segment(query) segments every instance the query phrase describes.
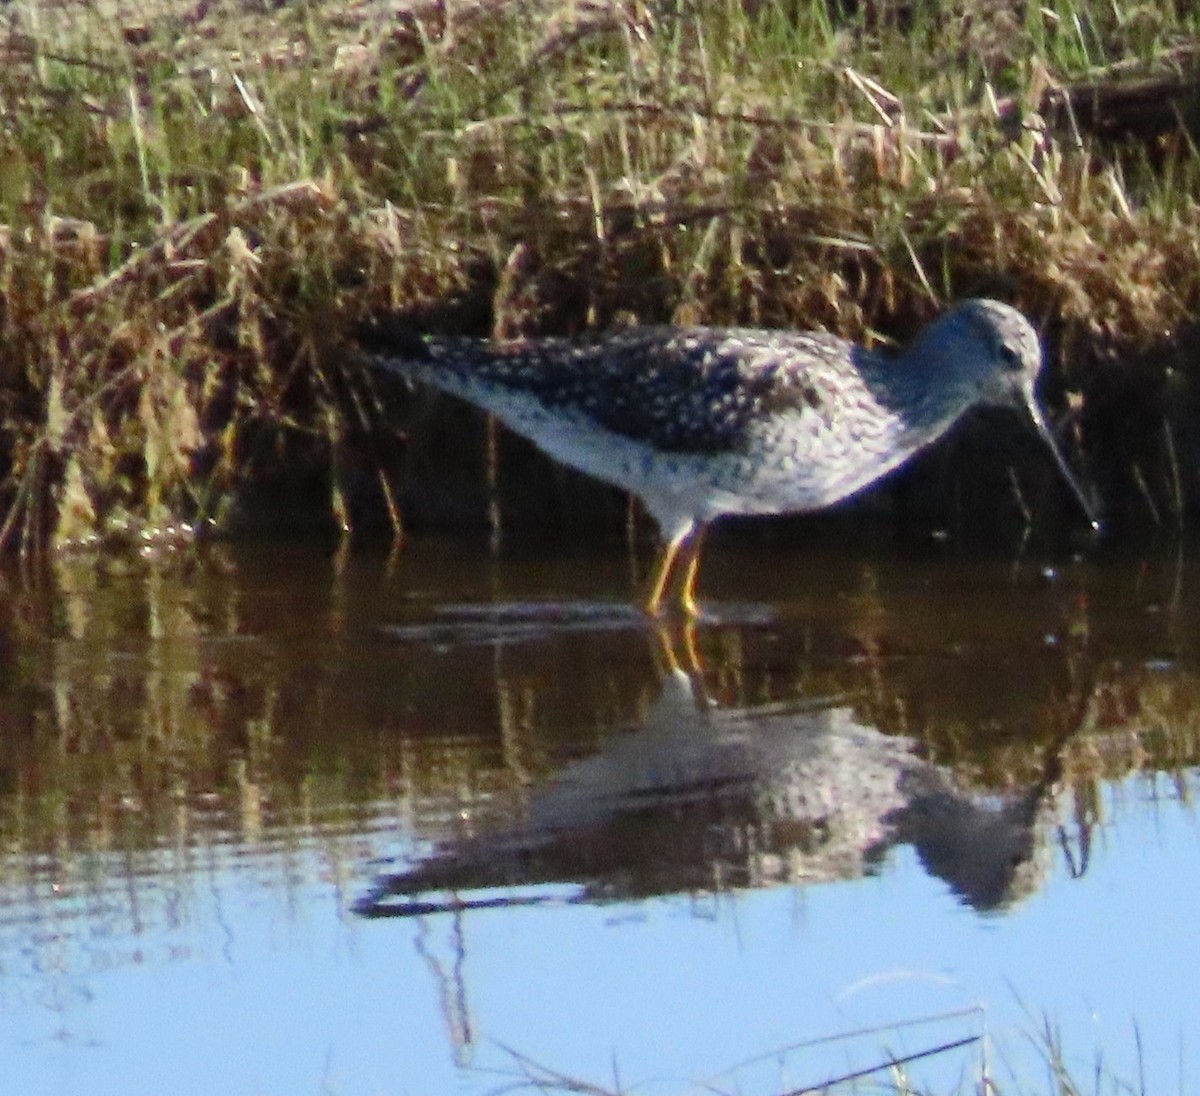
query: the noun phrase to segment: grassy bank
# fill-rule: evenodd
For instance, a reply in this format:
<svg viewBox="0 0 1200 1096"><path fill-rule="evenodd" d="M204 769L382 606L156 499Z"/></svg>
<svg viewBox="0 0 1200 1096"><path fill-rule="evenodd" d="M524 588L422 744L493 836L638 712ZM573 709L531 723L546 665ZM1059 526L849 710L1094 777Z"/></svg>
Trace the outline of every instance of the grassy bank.
<svg viewBox="0 0 1200 1096"><path fill-rule="evenodd" d="M1194 359L1185 336L1200 308L1200 172L1195 147L1200 18L1191 8L1070 0L1023 7L984 0L841 3L835 0L633 3L486 0L390 5L372 0L256 6L240 0L144 4L60 1L8 5L0 38L0 367L3 542L11 547L178 534L177 522L232 521L230 503L247 483L308 482L333 522L353 524L370 498L396 499L393 391L377 392L350 354L350 333L366 317L400 311L421 327L482 333L561 333L634 320L828 327L849 335L903 338L955 296L1000 295L1027 309L1047 334L1083 455L1118 521L1176 524L1200 494ZM418 420L409 451L442 436Z"/></svg>

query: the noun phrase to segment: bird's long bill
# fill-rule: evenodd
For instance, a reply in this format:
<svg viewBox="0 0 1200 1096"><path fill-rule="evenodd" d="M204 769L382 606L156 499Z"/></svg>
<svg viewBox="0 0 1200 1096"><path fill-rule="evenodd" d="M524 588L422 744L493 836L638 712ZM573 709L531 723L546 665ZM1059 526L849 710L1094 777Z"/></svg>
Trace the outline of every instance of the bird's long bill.
<svg viewBox="0 0 1200 1096"><path fill-rule="evenodd" d="M1086 495L1079 481L1067 462L1048 423L1031 389L1025 391L1025 401L1033 422L1038 433L1049 448L1061 473L1069 485L1094 531L1099 532L1101 528L1101 523L1091 502Z"/></svg>

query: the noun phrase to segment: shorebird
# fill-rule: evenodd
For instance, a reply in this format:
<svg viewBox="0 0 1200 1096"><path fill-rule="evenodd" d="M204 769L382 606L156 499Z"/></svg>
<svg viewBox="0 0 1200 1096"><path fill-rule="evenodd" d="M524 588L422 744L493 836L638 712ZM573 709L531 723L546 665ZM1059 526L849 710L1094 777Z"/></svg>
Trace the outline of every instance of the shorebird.
<svg viewBox="0 0 1200 1096"><path fill-rule="evenodd" d="M373 365L459 397L493 415L558 461L636 495L657 523L664 545L645 604L646 612L657 616L668 601L690 616L697 613L695 593L703 535L710 522L724 515L764 515L813 511L831 506L873 485L944 435L968 410L977 405L1024 406L1094 529L1100 528L1091 506L1058 447L1034 392L1043 362L1039 338L1024 314L993 299L966 300L934 321L902 353L882 354L827 333L738 328L666 327L632 328L582 341L549 338L491 342L462 338L392 339L378 331L365 336Z"/></svg>

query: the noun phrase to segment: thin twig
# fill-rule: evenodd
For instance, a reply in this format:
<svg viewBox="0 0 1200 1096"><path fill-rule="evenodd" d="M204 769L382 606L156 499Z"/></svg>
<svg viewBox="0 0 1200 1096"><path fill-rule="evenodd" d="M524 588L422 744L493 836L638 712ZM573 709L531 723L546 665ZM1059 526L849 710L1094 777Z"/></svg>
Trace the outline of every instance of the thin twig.
<svg viewBox="0 0 1200 1096"><path fill-rule="evenodd" d="M1167 454L1169 481L1171 489L1176 531L1182 533L1184 526L1184 501L1182 481L1173 434L1169 420L1164 415L1162 420L1163 428L1164 446Z"/></svg>
<svg viewBox="0 0 1200 1096"><path fill-rule="evenodd" d="M864 1078L885 1069L891 1069L977 1043L982 1037L978 1035L973 1035L897 1058L893 1057L876 1065L853 1071L826 1080L816 1085L784 1092L781 1096L808 1096L808 1094L828 1092L831 1088Z"/></svg>
<svg viewBox="0 0 1200 1096"><path fill-rule="evenodd" d="M872 140L879 131L881 123L869 123L846 120L832 121L778 113L767 115L742 111L719 110L688 102L663 103L627 100L588 104L561 104L548 107L544 116L571 117L582 114L627 114L645 118L664 118L674 116L687 122L697 117L718 124L740 124L762 129L781 130L803 130L839 134L845 133ZM489 128L529 124L529 116L523 112L488 117L469 124L463 132ZM960 139L949 133L906 129L904 139L944 147L957 147ZM888 118L882 125L886 131L897 130L901 124L894 118Z"/></svg>
<svg viewBox="0 0 1200 1096"><path fill-rule="evenodd" d="M1009 475L1014 497L1020 511L1027 531L1031 528L1033 520L1032 511L1027 502L1022 491L1019 479L1014 468L1009 466Z"/></svg>
<svg viewBox="0 0 1200 1096"><path fill-rule="evenodd" d="M1145 501L1156 526L1161 527L1163 523L1158 507L1155 503L1140 465L1135 463L1132 467L1132 473L1134 481Z"/></svg>

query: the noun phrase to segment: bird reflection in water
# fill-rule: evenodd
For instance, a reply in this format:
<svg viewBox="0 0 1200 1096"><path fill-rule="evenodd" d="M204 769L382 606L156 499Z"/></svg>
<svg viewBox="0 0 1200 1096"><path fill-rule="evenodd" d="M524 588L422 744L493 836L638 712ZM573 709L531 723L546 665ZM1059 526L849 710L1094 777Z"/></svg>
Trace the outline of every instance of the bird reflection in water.
<svg viewBox="0 0 1200 1096"><path fill-rule="evenodd" d="M1060 773L1057 750L1050 750L1040 779L1022 791L1000 795L969 787L948 768L921 758L914 739L882 733L842 698L822 697L731 708L714 702L705 686L693 623L651 628L662 669L662 689L641 727L610 738L598 753L567 765L529 793L519 822L499 831L440 842L427 856L381 875L355 908L368 917L406 916L476 908L544 903L629 901L671 893L721 893L749 888L852 880L877 873L892 848L910 843L928 872L942 880L959 900L978 911L999 910L1037 889L1049 856L1041 821Z"/></svg>

